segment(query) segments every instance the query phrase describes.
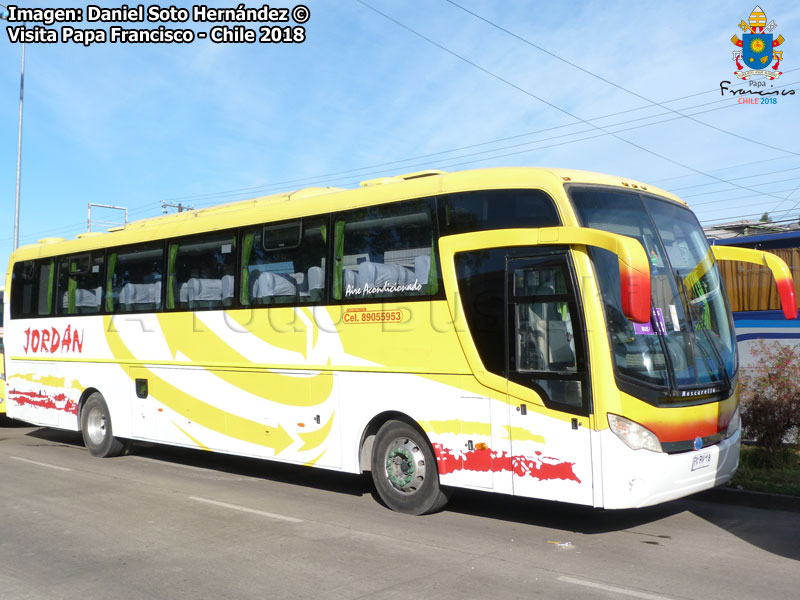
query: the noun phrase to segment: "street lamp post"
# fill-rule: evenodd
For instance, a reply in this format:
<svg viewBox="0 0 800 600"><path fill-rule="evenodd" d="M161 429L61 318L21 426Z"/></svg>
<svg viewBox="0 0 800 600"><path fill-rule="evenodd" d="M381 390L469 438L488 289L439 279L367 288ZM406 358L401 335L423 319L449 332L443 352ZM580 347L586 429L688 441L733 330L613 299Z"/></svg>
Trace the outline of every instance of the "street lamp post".
<svg viewBox="0 0 800 600"><path fill-rule="evenodd" d="M25 45L23 41L22 45L21 62L20 89L19 114L18 137L17 167L16 172L15 216L14 221L14 234L13 249L17 250L19 239L19 222L20 200L21 164L21 152L22 136L23 114L24 82L25 50ZM6 5L0 4L4 9L8 10ZM1 17L7 20L7 16Z"/></svg>

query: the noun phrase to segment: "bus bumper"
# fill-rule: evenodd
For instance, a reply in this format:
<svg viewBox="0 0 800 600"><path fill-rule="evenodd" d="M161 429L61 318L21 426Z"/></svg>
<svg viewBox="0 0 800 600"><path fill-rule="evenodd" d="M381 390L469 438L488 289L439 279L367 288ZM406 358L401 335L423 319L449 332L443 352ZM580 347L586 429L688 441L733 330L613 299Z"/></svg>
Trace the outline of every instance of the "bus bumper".
<svg viewBox="0 0 800 600"><path fill-rule="evenodd" d="M658 453L646 450L632 450L608 429L600 433L602 449L603 492L602 501L597 505L610 509L636 508L653 505L683 497L721 485L730 480L738 467L741 429L720 443L695 451L674 454Z"/></svg>

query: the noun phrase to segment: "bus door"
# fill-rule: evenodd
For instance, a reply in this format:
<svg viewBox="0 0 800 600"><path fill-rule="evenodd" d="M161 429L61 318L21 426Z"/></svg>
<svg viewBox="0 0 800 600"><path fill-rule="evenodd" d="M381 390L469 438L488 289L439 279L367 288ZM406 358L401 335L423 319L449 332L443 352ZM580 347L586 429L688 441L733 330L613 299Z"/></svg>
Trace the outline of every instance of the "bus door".
<svg viewBox="0 0 800 600"><path fill-rule="evenodd" d="M592 461L585 331L576 296L576 285L567 250L549 250L542 252L534 251L527 257L507 257L506 264L506 369L510 406L509 429L514 494L592 505Z"/></svg>

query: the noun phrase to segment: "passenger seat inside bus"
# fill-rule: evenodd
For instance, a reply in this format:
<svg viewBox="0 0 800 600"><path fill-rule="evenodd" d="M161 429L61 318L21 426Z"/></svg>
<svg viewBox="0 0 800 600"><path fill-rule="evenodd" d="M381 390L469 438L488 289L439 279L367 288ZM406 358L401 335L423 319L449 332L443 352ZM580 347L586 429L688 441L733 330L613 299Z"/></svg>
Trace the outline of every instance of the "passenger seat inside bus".
<svg viewBox="0 0 800 600"><path fill-rule="evenodd" d="M215 307L221 304L227 306L232 304L234 288L234 275L225 275L221 279L209 278L191 278L179 287L179 301L187 303L190 308Z"/></svg>
<svg viewBox="0 0 800 600"><path fill-rule="evenodd" d="M87 289L79 288L75 290L75 308L74 313L68 312L69 302L69 292L63 293L61 309L63 309L62 313L70 314L85 314L96 313L100 311L101 300L102 296L102 285L92 289Z"/></svg>
<svg viewBox="0 0 800 600"><path fill-rule="evenodd" d="M322 301L324 294L324 271L322 267L314 266L308 269L308 292L310 301L315 302Z"/></svg>
<svg viewBox="0 0 800 600"><path fill-rule="evenodd" d="M430 272L431 256L427 254L410 255L406 251L402 257L394 256L390 257L391 262L377 262L369 260L369 256L360 260L356 266L357 255L346 256L343 260L345 265L342 274L345 297L348 287L355 290L359 290L365 297L369 296L368 288L378 288L382 290L384 285L389 288L388 293L400 293L407 290L391 290L395 286L407 286L417 283L422 287L422 293L426 293ZM400 263L408 263L413 259L413 268ZM429 248L416 251L424 251L431 252ZM400 254L392 252L387 254L384 259L388 258L388 254Z"/></svg>
<svg viewBox="0 0 800 600"><path fill-rule="evenodd" d="M160 306L161 294L161 281L153 283L126 283L122 288L119 295L119 300L120 308L124 311L156 310Z"/></svg>
<svg viewBox="0 0 800 600"><path fill-rule="evenodd" d="M266 271L260 274L253 284L251 296L255 304L284 303L294 301L300 294L300 286L304 287L305 277L303 273L283 274Z"/></svg>
<svg viewBox="0 0 800 600"><path fill-rule="evenodd" d="M413 275L409 269L400 265L394 264L385 264L370 262L364 262L359 265L357 282L358 281L359 287L375 287L402 285L409 283L413 283Z"/></svg>

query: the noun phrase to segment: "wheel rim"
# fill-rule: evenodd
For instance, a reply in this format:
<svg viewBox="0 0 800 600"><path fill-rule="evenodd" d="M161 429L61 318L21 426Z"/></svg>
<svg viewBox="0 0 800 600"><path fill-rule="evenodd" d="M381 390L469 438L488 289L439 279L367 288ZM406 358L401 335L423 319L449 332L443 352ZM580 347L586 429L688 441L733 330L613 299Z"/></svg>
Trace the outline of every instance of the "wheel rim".
<svg viewBox="0 0 800 600"><path fill-rule="evenodd" d="M387 478L394 488L404 493L413 493L417 491L424 481L426 473L425 459L421 447L413 440L406 437L394 439L388 446L384 463Z"/></svg>
<svg viewBox="0 0 800 600"><path fill-rule="evenodd" d="M106 436L106 415L99 409L95 407L92 407L87 415L86 426L86 432L88 437L92 444L97 445L102 444Z"/></svg>

